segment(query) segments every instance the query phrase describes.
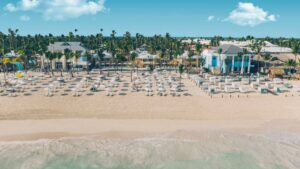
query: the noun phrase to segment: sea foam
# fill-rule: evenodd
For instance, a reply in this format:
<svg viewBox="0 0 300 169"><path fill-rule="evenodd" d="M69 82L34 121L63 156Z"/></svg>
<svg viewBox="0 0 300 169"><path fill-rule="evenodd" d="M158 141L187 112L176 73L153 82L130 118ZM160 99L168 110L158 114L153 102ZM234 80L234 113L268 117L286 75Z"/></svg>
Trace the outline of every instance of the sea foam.
<svg viewBox="0 0 300 169"><path fill-rule="evenodd" d="M188 169L284 169L296 169L300 168L300 142L294 134L291 140L278 140L272 134L272 137L264 136L243 135L228 133L216 133L212 134L204 133L186 133L180 136L176 133L171 134L154 137L147 137L131 139L127 138L111 139L96 137L65 138L61 139L17 142L0 142L0 168L3 169L179 169L183 168Z"/></svg>

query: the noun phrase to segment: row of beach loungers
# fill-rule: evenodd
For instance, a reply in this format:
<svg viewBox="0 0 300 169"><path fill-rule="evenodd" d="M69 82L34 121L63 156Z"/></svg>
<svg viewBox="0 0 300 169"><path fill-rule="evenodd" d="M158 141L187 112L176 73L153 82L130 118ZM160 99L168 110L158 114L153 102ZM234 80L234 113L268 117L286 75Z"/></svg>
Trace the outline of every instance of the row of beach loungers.
<svg viewBox="0 0 300 169"><path fill-rule="evenodd" d="M44 96L49 97L56 95L66 96L69 95L76 97L82 96L84 92L87 92L87 95L93 95L94 92L105 91L106 96L113 96L118 95L118 90L120 95L126 95L126 91L129 91L130 87L130 82L129 84L126 80L121 78L125 75L118 72L110 76L105 74L99 75L100 74L94 75L94 74L76 77L72 77L71 78L69 74L65 74L61 77L48 77L43 74L32 76L29 73L20 78L18 78L13 75L7 76L7 81L9 85L4 86L0 86L0 95L5 96L9 96L13 97L20 96L29 96L33 94L33 92L42 91L43 89ZM180 96L182 91L183 83L181 83L177 77L166 71L156 72L152 74L148 73L140 73L135 75L131 84L131 92L138 92L140 91L145 92L145 96L153 96L156 91L156 95L163 96L171 95L174 96Z"/></svg>
<svg viewBox="0 0 300 169"><path fill-rule="evenodd" d="M147 73L135 76L133 81L132 84L132 90L133 92L144 91L146 94L146 96L153 96L156 91L156 95L163 96L167 96L168 94L172 96L181 96L182 89L183 85L183 83L181 83L177 77L168 72L162 71L164 72L155 72L152 74ZM156 90L153 89L155 86Z"/></svg>
<svg viewBox="0 0 300 169"><path fill-rule="evenodd" d="M264 94L267 93L271 93L276 95L280 93L287 92L300 92L300 86L293 85L287 81L277 78L271 79L267 77L259 77L255 76L247 77L242 77L236 76L238 77L224 76L211 76L207 74L202 75L204 76L190 76L189 78L199 87L206 92L210 94L225 93L260 93Z"/></svg>

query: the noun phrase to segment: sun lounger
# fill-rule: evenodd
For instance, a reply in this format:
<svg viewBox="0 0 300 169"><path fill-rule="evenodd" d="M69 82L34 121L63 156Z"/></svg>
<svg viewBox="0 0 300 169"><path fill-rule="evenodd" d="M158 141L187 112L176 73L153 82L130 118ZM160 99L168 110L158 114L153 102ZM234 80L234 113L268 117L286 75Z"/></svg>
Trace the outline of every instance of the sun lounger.
<svg viewBox="0 0 300 169"><path fill-rule="evenodd" d="M45 95L46 97L50 97L53 96L52 89L49 87L48 87L44 89L45 91Z"/></svg>
<svg viewBox="0 0 300 169"><path fill-rule="evenodd" d="M258 90L259 93L264 94L268 93L269 92L268 88L264 87L259 87Z"/></svg>
<svg viewBox="0 0 300 169"><path fill-rule="evenodd" d="M216 87L215 86L211 86L209 87L208 88L208 92L212 94L216 93Z"/></svg>
<svg viewBox="0 0 300 169"><path fill-rule="evenodd" d="M290 89L293 88L293 85L289 83L284 83L283 86Z"/></svg>
<svg viewBox="0 0 300 169"><path fill-rule="evenodd" d="M252 90L248 87L246 86L243 86L239 87L239 92L242 93L248 93Z"/></svg>
<svg viewBox="0 0 300 169"><path fill-rule="evenodd" d="M276 78L273 79L274 84L283 84L283 83L282 79Z"/></svg>
<svg viewBox="0 0 300 169"><path fill-rule="evenodd" d="M242 78L241 80L241 84L245 85L249 85L250 83L250 79L248 78Z"/></svg>
<svg viewBox="0 0 300 169"><path fill-rule="evenodd" d="M236 92L236 89L234 87L230 86L225 86L224 90L226 94L227 93L232 93Z"/></svg>
<svg viewBox="0 0 300 169"><path fill-rule="evenodd" d="M258 89L259 85L260 84L256 82L252 82L250 85L250 87L254 89Z"/></svg>
<svg viewBox="0 0 300 169"><path fill-rule="evenodd" d="M275 86L274 85L272 82L266 82L265 85L266 88L271 89Z"/></svg>

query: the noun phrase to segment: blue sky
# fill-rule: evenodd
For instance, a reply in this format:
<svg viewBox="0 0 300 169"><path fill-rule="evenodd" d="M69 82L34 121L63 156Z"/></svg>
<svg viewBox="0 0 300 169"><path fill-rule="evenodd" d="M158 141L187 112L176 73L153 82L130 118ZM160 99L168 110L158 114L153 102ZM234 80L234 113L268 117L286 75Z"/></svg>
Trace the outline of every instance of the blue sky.
<svg viewBox="0 0 300 169"><path fill-rule="evenodd" d="M113 29L117 31L118 35L123 35L124 31L129 31L133 34L137 33L141 33L145 35L164 34L168 31L173 36L212 36L216 35L240 37L241 36L252 35L258 37L272 36L273 37L300 37L300 23L297 15L300 5L300 0L250 0L246 1L234 0L104 0L69 0L0 0L0 31L7 32L7 28L20 29L20 34L46 34L50 33L58 35L63 33L65 34L77 28L79 30L78 34L93 34L99 32L100 28L104 28L104 32L107 36Z"/></svg>

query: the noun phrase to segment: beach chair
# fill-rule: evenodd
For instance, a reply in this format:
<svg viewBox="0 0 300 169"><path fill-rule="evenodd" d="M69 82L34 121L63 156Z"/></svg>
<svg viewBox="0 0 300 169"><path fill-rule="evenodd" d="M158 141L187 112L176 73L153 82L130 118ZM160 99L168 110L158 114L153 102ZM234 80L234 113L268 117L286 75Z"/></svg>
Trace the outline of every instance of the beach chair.
<svg viewBox="0 0 300 169"><path fill-rule="evenodd" d="M285 87L289 89L293 88L293 85L287 82L286 82L282 85Z"/></svg>
<svg viewBox="0 0 300 169"><path fill-rule="evenodd" d="M239 88L239 92L242 93L249 93L250 92L250 88L246 86L240 86Z"/></svg>
<svg viewBox="0 0 300 169"><path fill-rule="evenodd" d="M226 94L227 93L234 93L236 91L234 87L230 86L225 86L224 90Z"/></svg>
<svg viewBox="0 0 300 169"><path fill-rule="evenodd" d="M276 78L274 78L273 81L274 84L283 84L283 83L282 79Z"/></svg>
<svg viewBox="0 0 300 169"><path fill-rule="evenodd" d="M250 79L248 78L242 78L241 80L241 84L245 85L249 85L250 83Z"/></svg>
<svg viewBox="0 0 300 169"><path fill-rule="evenodd" d="M98 90L98 85L94 84L96 85L92 85L90 89L91 92L97 92Z"/></svg>
<svg viewBox="0 0 300 169"><path fill-rule="evenodd" d="M203 83L201 87L202 87L202 90L207 90L209 86L210 85L206 82L204 83Z"/></svg>
<svg viewBox="0 0 300 169"><path fill-rule="evenodd" d="M49 87L45 88L45 90L44 88L45 92L44 96L49 97L53 96L52 89Z"/></svg>
<svg viewBox="0 0 300 169"><path fill-rule="evenodd" d="M270 89L274 88L274 84L271 82L266 82L265 85L266 88Z"/></svg>
<svg viewBox="0 0 300 169"><path fill-rule="evenodd" d="M17 96L16 89L14 88L8 88L7 91L9 97L16 97Z"/></svg>
<svg viewBox="0 0 300 169"><path fill-rule="evenodd" d="M259 83L255 82L253 82L250 84L251 88L256 89L254 90L258 89L259 85Z"/></svg>
<svg viewBox="0 0 300 169"><path fill-rule="evenodd" d="M227 85L231 85L233 81L234 80L230 77L226 77L225 80L225 84Z"/></svg>
<svg viewBox="0 0 300 169"><path fill-rule="evenodd" d="M264 87L259 87L258 90L259 93L263 94L267 94L269 92L268 88Z"/></svg>
<svg viewBox="0 0 300 169"><path fill-rule="evenodd" d="M214 86L209 86L208 88L208 92L211 94L215 94L216 92L216 87Z"/></svg>

